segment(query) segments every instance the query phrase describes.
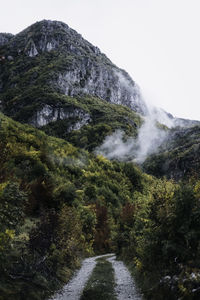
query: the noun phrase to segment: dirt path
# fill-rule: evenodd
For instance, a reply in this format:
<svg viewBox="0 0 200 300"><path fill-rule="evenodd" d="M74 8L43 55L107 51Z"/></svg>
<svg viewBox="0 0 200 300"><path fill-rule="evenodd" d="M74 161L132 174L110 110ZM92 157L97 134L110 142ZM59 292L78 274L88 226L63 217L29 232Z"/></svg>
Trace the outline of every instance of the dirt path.
<svg viewBox="0 0 200 300"><path fill-rule="evenodd" d="M116 261L116 259L115 255L107 259L110 263L111 262L115 272L115 276L116 284L115 292L118 299L119 300L141 300L142 298L139 294L136 288L135 284L131 275L130 274L130 273L122 261Z"/></svg>
<svg viewBox="0 0 200 300"><path fill-rule="evenodd" d="M84 260L81 268L68 283L69 284L65 285L61 292L56 294L51 300L79 300L86 285L97 263L96 259L108 256L106 260L111 263L114 270L115 284L116 282L115 291L115 295L118 300L141 300L142 298L138 292L132 277L131 277L130 273L122 261L117 261L115 254L105 254L107 255L102 255L90 258Z"/></svg>
<svg viewBox="0 0 200 300"><path fill-rule="evenodd" d="M68 283L69 284L65 285L61 292L55 296L50 300L79 300L83 290L93 270L96 265L96 259L102 257L109 255L107 254L108 255L103 255L90 258L84 260L84 261L81 268Z"/></svg>

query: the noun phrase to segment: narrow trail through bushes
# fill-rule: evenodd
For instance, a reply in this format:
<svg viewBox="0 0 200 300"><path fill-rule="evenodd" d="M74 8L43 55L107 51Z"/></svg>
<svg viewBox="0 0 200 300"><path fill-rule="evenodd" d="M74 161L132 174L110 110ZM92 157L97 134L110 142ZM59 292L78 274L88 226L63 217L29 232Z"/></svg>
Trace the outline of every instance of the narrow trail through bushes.
<svg viewBox="0 0 200 300"><path fill-rule="evenodd" d="M111 263L114 271L114 283L113 294L110 298L105 300L110 300L115 298L119 300L141 300L142 298L137 290L133 279L130 274L130 273L122 261L117 261L115 254L107 254L105 255L97 256L90 258L85 259L82 264L81 268L68 283L64 287L61 292L57 293L51 300L80 300L82 295L84 295L85 291L85 287L87 287L87 283L91 280L95 271L95 267L99 267L97 264L100 258L104 258L107 262ZM95 287L93 287L93 296L92 300L98 300L102 299L98 291L95 296ZM96 278L97 287L101 279ZM105 274L105 277L109 275Z"/></svg>

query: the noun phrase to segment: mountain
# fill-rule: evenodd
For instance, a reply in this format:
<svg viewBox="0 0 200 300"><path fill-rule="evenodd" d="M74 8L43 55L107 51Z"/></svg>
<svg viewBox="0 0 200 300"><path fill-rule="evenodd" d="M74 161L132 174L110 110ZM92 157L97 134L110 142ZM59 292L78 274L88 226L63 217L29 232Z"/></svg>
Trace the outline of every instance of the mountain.
<svg viewBox="0 0 200 300"><path fill-rule="evenodd" d="M11 34L0 33L0 108L2 112L18 121L30 124L43 130L47 133L68 140L74 144L91 150L102 143L106 136L118 129L125 131L127 135L137 136L141 125L143 116L153 115L158 122L170 127L186 127L200 124L199 122L175 118L170 114L155 107L152 113L144 101L137 85L127 73L116 66L96 47L87 41L79 34L64 23L56 21L43 20L32 25L15 36ZM93 140L96 135L96 141Z"/></svg>
<svg viewBox="0 0 200 300"><path fill-rule="evenodd" d="M32 25L20 33L14 36L7 34L0 34L0 54L1 58L0 65L0 84L1 106L2 111L20 121L29 123L35 126L40 127L54 121L67 119L71 113L71 109L68 104L67 97L74 97L86 95L91 95L112 103L125 105L133 110L142 114L146 113L146 105L142 99L139 88L127 73L114 65L99 49L88 42L82 36L62 22L45 20ZM74 117L84 118L83 124L88 123L90 119L88 113L83 110L74 110Z"/></svg>

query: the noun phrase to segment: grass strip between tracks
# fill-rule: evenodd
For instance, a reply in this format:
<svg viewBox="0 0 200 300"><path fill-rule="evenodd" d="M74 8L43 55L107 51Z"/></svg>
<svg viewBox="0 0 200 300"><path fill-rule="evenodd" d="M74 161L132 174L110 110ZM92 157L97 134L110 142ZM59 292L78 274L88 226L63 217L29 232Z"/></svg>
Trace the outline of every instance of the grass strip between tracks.
<svg viewBox="0 0 200 300"><path fill-rule="evenodd" d="M106 260L106 257L102 258L97 259L97 264L85 288L81 297L81 300L117 300L114 290L115 285L114 272L113 267L112 269L112 264Z"/></svg>

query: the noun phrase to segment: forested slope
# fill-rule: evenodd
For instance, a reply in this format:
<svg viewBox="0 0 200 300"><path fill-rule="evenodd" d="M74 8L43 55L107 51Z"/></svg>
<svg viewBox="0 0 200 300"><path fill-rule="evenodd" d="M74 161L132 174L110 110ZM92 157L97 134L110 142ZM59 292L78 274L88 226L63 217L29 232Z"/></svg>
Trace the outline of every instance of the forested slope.
<svg viewBox="0 0 200 300"><path fill-rule="evenodd" d="M199 200L200 182L195 180L185 186L169 181L154 178L141 172L133 163L112 162L100 156L95 156L83 150L76 148L64 140L48 136L44 133L27 125L20 124L8 118L1 114L1 145L0 193L1 205L1 237L0 241L1 251L1 287L0 291L1 299L28 299L40 299L62 283L68 280L73 269L78 266L80 258L95 253L102 253L114 251L134 264L137 275L142 277L142 282L148 285L143 287L147 295L155 294L166 289L168 294L173 286L173 294L182 296L191 295L198 293L199 275L199 226L200 219ZM153 281L154 290L147 288Z"/></svg>

